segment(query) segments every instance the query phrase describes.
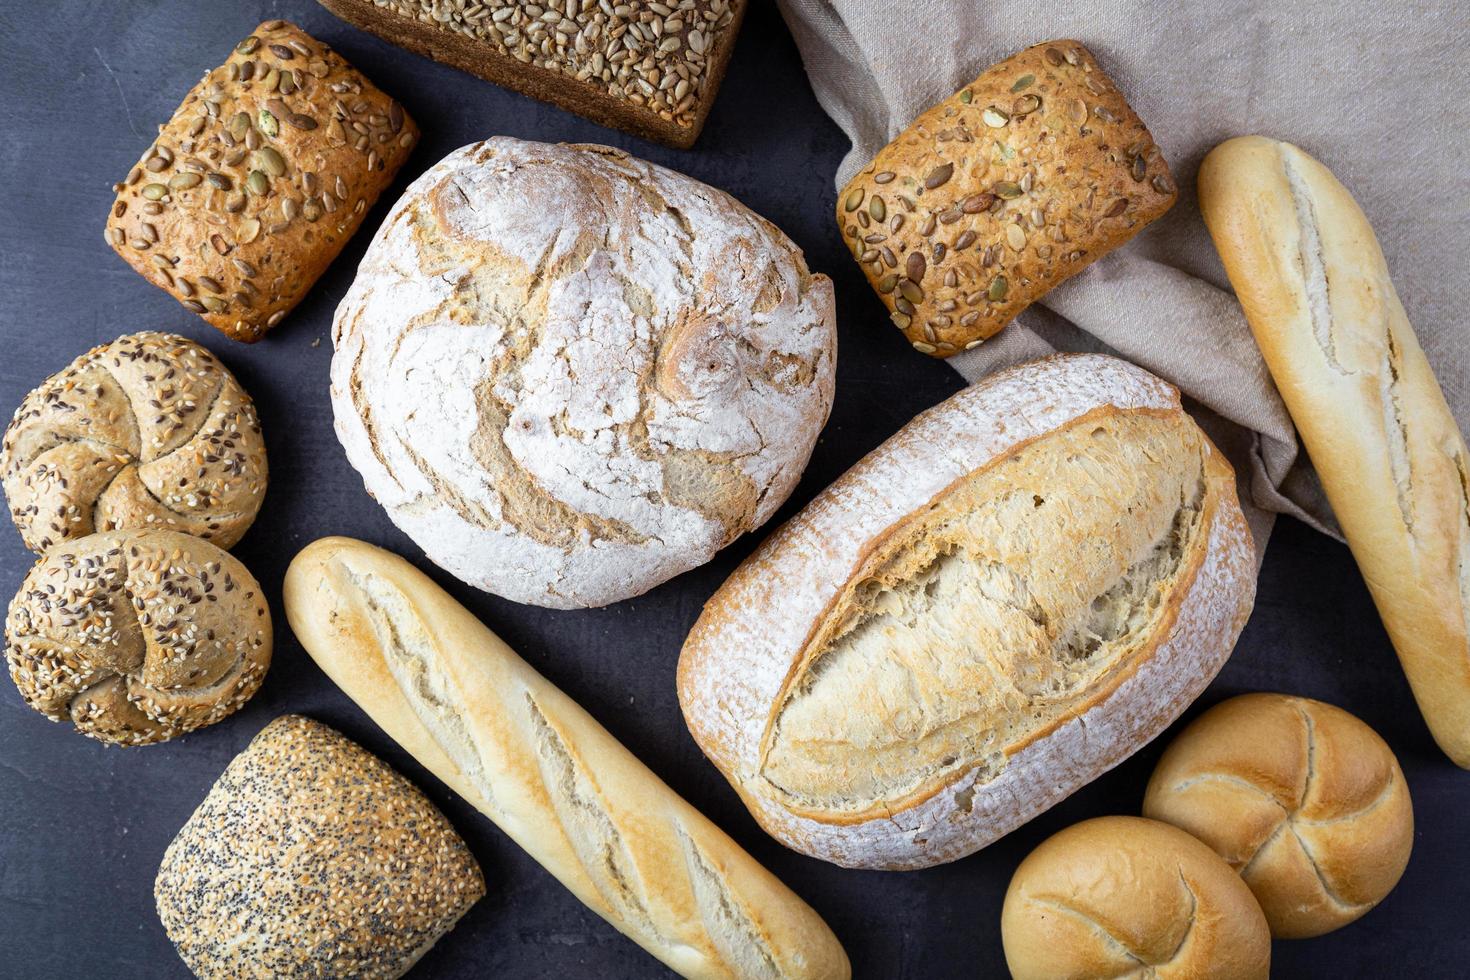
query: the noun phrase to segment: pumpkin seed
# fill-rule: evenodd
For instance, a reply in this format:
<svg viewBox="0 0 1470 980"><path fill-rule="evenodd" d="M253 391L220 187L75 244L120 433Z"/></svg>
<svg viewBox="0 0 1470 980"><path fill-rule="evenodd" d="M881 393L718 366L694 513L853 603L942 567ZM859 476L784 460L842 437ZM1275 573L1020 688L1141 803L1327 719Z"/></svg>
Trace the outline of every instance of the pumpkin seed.
<svg viewBox="0 0 1470 980"><path fill-rule="evenodd" d="M878 195L874 195L869 202L869 211L873 219L880 222L886 220L886 206L882 197Z"/></svg>
<svg viewBox="0 0 1470 980"><path fill-rule="evenodd" d="M238 141L244 138L251 125L250 115L246 112L240 111L233 116L226 127L232 138Z"/></svg>
<svg viewBox="0 0 1470 980"><path fill-rule="evenodd" d="M902 279L898 284L898 290L902 298L899 302L907 301L908 303L915 304L923 301L925 294L921 287L910 279ZM905 311L912 313L912 309Z"/></svg>
<svg viewBox="0 0 1470 980"><path fill-rule="evenodd" d="M879 292L885 294L891 293L895 289L898 279L897 274L889 273L879 280L876 287Z"/></svg>
<svg viewBox="0 0 1470 980"><path fill-rule="evenodd" d="M933 168L926 177L924 183L926 189L934 189L949 181L953 175L954 167L953 163L946 163Z"/></svg>
<svg viewBox="0 0 1470 980"><path fill-rule="evenodd" d="M987 297L992 301L1000 301L1005 299L1008 289L1008 281L1004 275L997 275L991 282L987 290Z"/></svg>
<svg viewBox="0 0 1470 980"><path fill-rule="evenodd" d="M961 203L961 209L964 213L971 214L979 213L989 209L995 201L996 195L988 191L967 196Z"/></svg>
<svg viewBox="0 0 1470 980"><path fill-rule="evenodd" d="M217 233L210 236L210 243L216 252L222 256L226 255L234 248L219 234Z"/></svg>
<svg viewBox="0 0 1470 980"><path fill-rule="evenodd" d="M888 183L895 179L896 174L892 171L883 171L874 175L873 179L875 183L882 184Z"/></svg>
<svg viewBox="0 0 1470 980"><path fill-rule="evenodd" d="M1045 60L1054 67L1059 66L1063 63L1063 57L1060 51L1053 47L1048 47L1044 52Z"/></svg>
<svg viewBox="0 0 1470 980"><path fill-rule="evenodd" d="M210 172L204 178L215 188L224 191L230 191L233 187L233 183L231 179L224 174L217 172Z"/></svg>
<svg viewBox="0 0 1470 980"><path fill-rule="evenodd" d="M249 191L258 196L263 196L267 194L269 190L269 181L266 175L260 170L251 170L246 180L246 185Z"/></svg>
<svg viewBox="0 0 1470 980"><path fill-rule="evenodd" d="M916 310L911 301L902 295L895 300L895 306L898 311L907 315L912 316ZM900 283L900 293L907 283Z"/></svg>
<svg viewBox="0 0 1470 980"><path fill-rule="evenodd" d="M1017 183L1009 181L998 181L992 188L993 192L997 197L1007 200L1014 199L1020 197L1023 192L1021 186Z"/></svg>
<svg viewBox="0 0 1470 980"><path fill-rule="evenodd" d="M956 250L962 250L968 247L976 240L977 236L974 230L967 230L960 235L955 244Z"/></svg>
<svg viewBox="0 0 1470 980"><path fill-rule="evenodd" d="M266 146L256 151L255 160L258 168L266 171L272 176L278 177L284 175L286 171L286 162L280 153L272 147Z"/></svg>
<svg viewBox="0 0 1470 980"><path fill-rule="evenodd" d="M169 189L178 190L189 189L194 187L201 183L202 179L197 173L185 172L178 172L173 175L168 182Z"/></svg>
<svg viewBox="0 0 1470 980"><path fill-rule="evenodd" d="M1074 123L1081 124L1086 122L1088 112L1085 101L1079 98L1071 101L1068 106L1068 112L1069 116Z"/></svg>
<svg viewBox="0 0 1470 980"><path fill-rule="evenodd" d="M927 263L922 253L916 251L909 254L905 263L905 273L909 279L916 283L922 282L927 270Z"/></svg>
<svg viewBox="0 0 1470 980"><path fill-rule="evenodd" d="M973 97L971 92L968 88L959 94L959 98L962 103L967 104L971 103Z"/></svg>
<svg viewBox="0 0 1470 980"><path fill-rule="evenodd" d="M1042 103L1040 98L1033 94L1027 94L1022 96L1015 100L1012 107L1012 112L1013 116L1022 116L1027 115L1039 109Z"/></svg>
<svg viewBox="0 0 1470 980"><path fill-rule="evenodd" d="M907 330L911 323L911 316L900 312L895 312L890 315L891 322L901 330Z"/></svg>
<svg viewBox="0 0 1470 980"><path fill-rule="evenodd" d="M240 53L245 54L253 53L259 47L259 38L251 34L238 43L235 50Z"/></svg>
<svg viewBox="0 0 1470 980"><path fill-rule="evenodd" d="M273 138L277 136L279 132L279 122L275 115L266 109L260 109L258 115L258 126L261 132L268 136Z"/></svg>
<svg viewBox="0 0 1470 980"><path fill-rule="evenodd" d="M845 211L850 212L854 211L861 205L865 193L864 188L858 187L849 193L845 202Z"/></svg>
<svg viewBox="0 0 1470 980"><path fill-rule="evenodd" d="M278 57L284 60L289 60L295 57L295 52L290 48L280 44L271 44L268 49Z"/></svg>
<svg viewBox="0 0 1470 980"><path fill-rule="evenodd" d="M247 244L255 240L260 231L261 225L258 219L248 218L240 222L236 231L236 241L241 244Z"/></svg>
<svg viewBox="0 0 1470 980"><path fill-rule="evenodd" d="M982 113L982 121L988 126L992 128L1003 128L1008 122L1010 118L1008 114L996 107L992 106L985 109Z"/></svg>
<svg viewBox="0 0 1470 980"><path fill-rule="evenodd" d="M1006 239L1011 248L1019 252L1024 248L1026 242L1026 238L1024 233L1019 226L1015 224L1011 224L1006 227Z"/></svg>
<svg viewBox="0 0 1470 980"><path fill-rule="evenodd" d="M141 192L144 197L149 200L158 201L168 196L168 189L164 184L156 183L151 183L144 186Z"/></svg>
<svg viewBox="0 0 1470 980"><path fill-rule="evenodd" d="M209 312L216 313L224 312L227 308L226 302L222 299L216 296L201 296L199 301Z"/></svg>
<svg viewBox="0 0 1470 980"><path fill-rule="evenodd" d="M164 157L154 155L144 164L147 170L154 173L160 172L168 167L168 162Z"/></svg>
<svg viewBox="0 0 1470 980"><path fill-rule="evenodd" d="M1011 93L1017 93L1022 91L1034 83L1035 79L1034 75L1029 73L1019 77L1010 89Z"/></svg>

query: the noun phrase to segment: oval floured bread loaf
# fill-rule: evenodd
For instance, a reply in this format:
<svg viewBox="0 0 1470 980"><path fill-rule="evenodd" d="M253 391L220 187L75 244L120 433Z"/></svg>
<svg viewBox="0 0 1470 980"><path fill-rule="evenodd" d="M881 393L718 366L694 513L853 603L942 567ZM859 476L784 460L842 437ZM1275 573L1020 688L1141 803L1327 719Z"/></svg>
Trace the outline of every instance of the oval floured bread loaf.
<svg viewBox="0 0 1470 980"><path fill-rule="evenodd" d="M54 721L70 720L81 734L112 744L139 745L164 741L216 722L235 712L256 693L270 664L273 638L269 608L257 581L237 559L208 542L176 532L142 530L95 534L53 549L32 568L9 606L6 624L6 655L12 679L26 702Z"/></svg>
<svg viewBox="0 0 1470 980"><path fill-rule="evenodd" d="M999 373L920 416L849 471L763 544L710 600L686 643L679 664L679 698L692 733L770 834L799 851L847 866L901 869L928 866L972 853L1062 799L1158 735L1203 689L1227 658L1254 600L1253 553L1228 464L1181 408L1173 387L1115 358L1083 355L1050 358Z"/></svg>
<svg viewBox="0 0 1470 980"><path fill-rule="evenodd" d="M58 544L98 532L127 528L181 531L229 548L241 538L259 512L267 482L266 452L254 403L229 370L207 349L181 336L155 332L127 335L88 351L28 394L5 432L0 472L13 519L27 547L42 554Z"/></svg>
<svg viewBox="0 0 1470 980"><path fill-rule="evenodd" d="M638 594L706 560L735 537L767 520L795 486L831 407L836 335L830 280L809 272L798 248L780 231L721 191L606 147L540 144L497 137L453 152L414 183L385 220L335 318L332 392L338 435L369 490L434 562L473 585L515 600L560 608L597 606Z"/></svg>

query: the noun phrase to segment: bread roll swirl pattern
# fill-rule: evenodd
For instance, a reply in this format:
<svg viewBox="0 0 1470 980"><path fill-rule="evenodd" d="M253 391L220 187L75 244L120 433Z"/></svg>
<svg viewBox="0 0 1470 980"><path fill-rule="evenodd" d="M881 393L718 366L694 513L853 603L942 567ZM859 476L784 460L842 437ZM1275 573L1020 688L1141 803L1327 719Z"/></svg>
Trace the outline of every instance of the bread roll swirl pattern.
<svg viewBox="0 0 1470 980"><path fill-rule="evenodd" d="M1363 722L1339 708L1309 699L1273 694L1251 694L1229 699L1196 719L1166 750L1148 786L1143 814L1179 826L1215 849L1252 887L1277 937L1298 938L1322 934L1361 917L1394 887L1407 865L1413 838L1412 807L1404 775L1387 744Z"/></svg>
<svg viewBox="0 0 1470 980"><path fill-rule="evenodd" d="M271 661L272 637L269 609L253 576L231 555L198 538L167 531L125 531L91 536L52 551L31 570L11 604L6 623L6 655L13 681L28 704L56 721L69 720L86 736L132 746L163 741L218 721L241 707L257 690Z"/></svg>
<svg viewBox="0 0 1470 980"><path fill-rule="evenodd" d="M795 486L832 404L836 333L830 280L809 271L799 250L781 231L716 189L605 147L548 145L498 138L457 150L415 181L383 225L334 321L332 388L338 435L370 492L434 561L469 583L512 599L560 608L606 604L636 594L702 562L737 536L767 520Z"/></svg>
<svg viewBox="0 0 1470 980"><path fill-rule="evenodd" d="M38 552L97 531L132 528L182 531L229 548L248 530L261 505L267 481L266 453L254 404L229 371L206 349L182 337L147 331L123 337L85 353L30 393L18 408L5 436L0 468L12 516L27 546Z"/></svg>
<svg viewBox="0 0 1470 980"><path fill-rule="evenodd" d="M848 977L846 956L822 920L697 811L678 797L569 698L542 678L477 620L403 560L358 542L330 537L308 547L291 565L285 587L288 616L299 639L327 673L395 739L504 830L590 908L681 975L693 978Z"/></svg>

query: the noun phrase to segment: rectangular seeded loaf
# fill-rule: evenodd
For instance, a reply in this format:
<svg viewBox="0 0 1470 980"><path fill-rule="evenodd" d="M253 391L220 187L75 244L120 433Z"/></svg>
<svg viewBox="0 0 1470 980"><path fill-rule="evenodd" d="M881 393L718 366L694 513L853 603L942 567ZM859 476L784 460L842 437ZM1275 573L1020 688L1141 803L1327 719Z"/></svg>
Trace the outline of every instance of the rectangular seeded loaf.
<svg viewBox="0 0 1470 980"><path fill-rule="evenodd" d="M1126 241L1170 208L1176 197L1175 183L1148 130L1088 50L1073 40L1037 44L986 70L974 82L919 116L848 183L838 197L837 218L843 237L900 330L918 351L943 358L980 344L1059 283Z"/></svg>
<svg viewBox="0 0 1470 980"><path fill-rule="evenodd" d="M609 126L683 149L696 141L721 83L744 13L746 0L669 0L665 3L617 0L511 0L493 5L476 0L320 0L323 6L351 24L422 55Z"/></svg>
<svg viewBox="0 0 1470 980"><path fill-rule="evenodd" d="M1201 165L1198 188L1203 215L1265 360L1296 425L1375 602L1433 737L1455 764L1470 769L1470 452L1392 284L1387 264L1370 223L1350 193L1325 166L1294 145L1258 136L1231 139L1212 150Z"/></svg>
<svg viewBox="0 0 1470 980"><path fill-rule="evenodd" d="M298 303L362 223L368 209L391 181L418 138L418 129L402 108L329 48L288 22L265 21L192 89L126 178L119 185L106 228L106 240L135 270L234 340L257 341Z"/></svg>
<svg viewBox="0 0 1470 980"><path fill-rule="evenodd" d="M837 480L762 545L710 599L684 646L678 672L679 697L689 729L768 832L795 850L851 868L923 868L970 854L1058 802L1157 736L1202 691L1227 658L1252 606L1255 562L1229 465L1182 410L1174 388L1117 359L1082 354L1033 362L993 376L921 415Z"/></svg>
<svg viewBox="0 0 1470 980"><path fill-rule="evenodd" d="M820 917L706 818L678 796L564 693L551 684L431 580L398 556L349 538L322 538L294 558L283 585L287 617L299 640L323 670L397 742L506 832L587 906L682 976L736 980L847 980L851 971L844 951Z"/></svg>

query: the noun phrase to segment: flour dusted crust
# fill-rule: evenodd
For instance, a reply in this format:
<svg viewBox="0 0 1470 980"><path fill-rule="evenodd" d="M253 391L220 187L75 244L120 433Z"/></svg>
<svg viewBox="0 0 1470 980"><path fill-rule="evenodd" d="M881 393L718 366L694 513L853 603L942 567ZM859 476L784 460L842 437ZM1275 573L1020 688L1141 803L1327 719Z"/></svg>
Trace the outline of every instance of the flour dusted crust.
<svg viewBox="0 0 1470 980"><path fill-rule="evenodd" d="M793 490L831 407L836 334L830 280L809 272L799 250L783 233L722 192L607 147L543 144L496 138L455 151L414 182L382 225L335 317L332 392L338 435L369 490L436 563L477 587L523 602L561 608L604 605L642 592L706 560L736 536L764 522Z"/></svg>
<svg viewBox="0 0 1470 980"><path fill-rule="evenodd" d="M1254 592L1253 553L1227 463L1201 435L1203 486L1198 529L1150 643L1116 678L1077 701L1066 717L1033 733L1005 758L959 769L941 787L881 812L800 814L778 797L764 776L768 730L808 646L868 558L901 523L934 506L959 480L1078 420L1104 419L1126 412L1181 413L1176 390L1144 371L1107 356L1081 355L1050 358L1000 373L921 415L848 472L766 541L712 598L685 645L678 671L682 710L694 736L770 834L799 851L846 866L903 869L929 866L972 853L1058 802L1159 734L1204 688L1223 664L1248 614Z"/></svg>

